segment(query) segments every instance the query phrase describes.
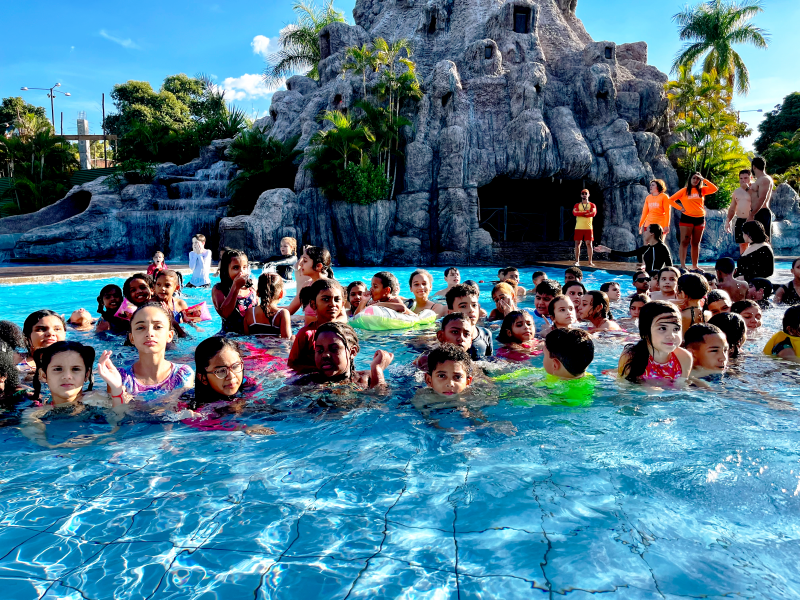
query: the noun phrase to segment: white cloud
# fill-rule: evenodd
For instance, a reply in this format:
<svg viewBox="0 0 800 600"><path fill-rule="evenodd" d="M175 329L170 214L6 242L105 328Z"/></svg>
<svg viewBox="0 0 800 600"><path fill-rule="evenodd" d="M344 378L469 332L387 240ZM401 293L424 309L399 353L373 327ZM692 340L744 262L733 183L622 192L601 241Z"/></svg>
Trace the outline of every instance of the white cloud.
<svg viewBox="0 0 800 600"><path fill-rule="evenodd" d="M274 38L269 38L262 35L255 36L251 42L251 46L254 54L258 54L264 57L277 51L279 47L278 39Z"/></svg>
<svg viewBox="0 0 800 600"><path fill-rule="evenodd" d="M111 35L104 30L100 30L99 35L104 38L117 44L125 48L132 49L137 49L141 48L130 38L124 39L118 38Z"/></svg>
<svg viewBox="0 0 800 600"><path fill-rule="evenodd" d="M249 74L247 73L239 77L229 77L224 79L220 87L225 90L227 99L239 101L249 99L263 98L284 87L284 83L282 80L280 85L269 87L264 83L262 75L258 74Z"/></svg>

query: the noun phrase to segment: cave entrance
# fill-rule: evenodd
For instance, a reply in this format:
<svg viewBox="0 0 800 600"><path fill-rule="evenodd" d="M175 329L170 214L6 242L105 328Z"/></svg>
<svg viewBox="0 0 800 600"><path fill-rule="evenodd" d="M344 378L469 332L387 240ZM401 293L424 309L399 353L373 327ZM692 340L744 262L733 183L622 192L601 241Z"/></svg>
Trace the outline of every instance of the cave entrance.
<svg viewBox="0 0 800 600"><path fill-rule="evenodd" d="M531 243L547 243L573 240L575 217L571 214L575 204L580 202L580 191L585 188L590 191L590 199L597 207L599 215L593 219L594 240L600 240L604 220L602 192L598 187L582 180L536 179L512 179L505 176L499 176L492 180L488 185L478 188L478 214L480 227L488 231L495 242L508 243L520 242Z"/></svg>

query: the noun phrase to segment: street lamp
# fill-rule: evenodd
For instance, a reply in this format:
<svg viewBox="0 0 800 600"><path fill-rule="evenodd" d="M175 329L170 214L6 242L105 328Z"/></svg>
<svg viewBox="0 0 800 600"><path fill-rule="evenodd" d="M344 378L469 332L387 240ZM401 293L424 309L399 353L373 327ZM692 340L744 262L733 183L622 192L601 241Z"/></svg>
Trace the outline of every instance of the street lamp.
<svg viewBox="0 0 800 600"><path fill-rule="evenodd" d="M751 109L753 110L737 111L737 122L741 121L740 120L740 114L744 112L756 112L763 113L763 109Z"/></svg>
<svg viewBox="0 0 800 600"><path fill-rule="evenodd" d="M63 92L59 90L55 90L55 88L60 87L62 83L57 83L50 88L35 88L23 87L19 88L23 91L34 90L42 90L49 91L48 97L51 99L51 117L54 133L56 129L55 127L54 114L54 93L56 92L61 93L66 96L71 96L71 93Z"/></svg>

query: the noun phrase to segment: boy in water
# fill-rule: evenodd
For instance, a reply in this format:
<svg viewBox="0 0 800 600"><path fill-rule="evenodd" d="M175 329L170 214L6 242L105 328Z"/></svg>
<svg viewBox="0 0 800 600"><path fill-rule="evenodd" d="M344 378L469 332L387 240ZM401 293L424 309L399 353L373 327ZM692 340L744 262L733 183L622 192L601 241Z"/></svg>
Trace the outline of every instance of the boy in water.
<svg viewBox="0 0 800 600"><path fill-rule="evenodd" d="M561 294L561 289L559 285L556 281L548 280L544 280L536 287L535 294L535 307L534 311L527 311L532 315L535 327L537 332L548 331L550 327L548 307L554 297Z"/></svg>
<svg viewBox="0 0 800 600"><path fill-rule="evenodd" d="M564 281L565 284L575 281L582 282L583 277L583 273L581 269L576 266L565 268Z"/></svg>
<svg viewBox="0 0 800 600"><path fill-rule="evenodd" d="M758 277L750 280L748 291L747 298L754 301L763 309L770 308L771 306L769 299L773 291L773 286L770 280Z"/></svg>
<svg viewBox="0 0 800 600"><path fill-rule="evenodd" d="M528 295L534 294L536 286L547 277L543 271L535 271L532 275L532 284L533 284L532 288L527 291Z"/></svg>
<svg viewBox="0 0 800 600"><path fill-rule="evenodd" d="M445 296L452 288L460 283L460 273L458 269L454 267L448 267L444 272L445 280L448 284L446 288L442 290L437 291L434 295L434 297L439 296Z"/></svg>
<svg viewBox="0 0 800 600"><path fill-rule="evenodd" d="M739 244L740 252L743 254L750 244L744 241L742 227L746 221L750 220L752 205L752 200L750 190L752 175L750 169L744 169L739 172L739 180L740 186L732 193L732 201L728 210L725 226L725 231L731 234L731 222L735 216L734 233L735 242Z"/></svg>
<svg viewBox="0 0 800 600"><path fill-rule="evenodd" d="M733 274L735 270L735 263L733 259L728 257L717 259L715 269L718 280L717 289L727 291L733 303L746 298L749 285L745 282L734 279Z"/></svg>
<svg viewBox="0 0 800 600"><path fill-rule="evenodd" d="M472 383L472 375L473 367L469 357L462 347L451 344L446 344L433 350L428 356L427 373L425 377L427 386L432 389L435 394L442 396L451 396L464 393Z"/></svg>
<svg viewBox="0 0 800 600"><path fill-rule="evenodd" d="M594 346L591 336L586 331L579 329L553 329L545 338L544 361L544 368L548 374L562 380L572 380L582 378L587 376L586 370L593 360L594 356Z"/></svg>
<svg viewBox="0 0 800 600"><path fill-rule="evenodd" d="M649 276L646 271L636 271L633 276L633 284L637 294L649 294L649 284L650 280Z"/></svg>
<svg viewBox="0 0 800 600"><path fill-rule="evenodd" d="M606 293L608 297L610 302L614 303L619 301L621 297L621 289L618 283L614 282L606 282L601 285L600 290L601 291Z"/></svg>
<svg viewBox="0 0 800 600"><path fill-rule="evenodd" d="M520 286L520 271L515 267L506 267L503 281L515 288L517 297L524 297L527 292L526 288Z"/></svg>
<svg viewBox="0 0 800 600"><path fill-rule="evenodd" d="M449 311L463 313L470 321L473 327L472 343L469 352L473 360L479 360L483 357L493 355L493 345L491 333L484 327L478 327L477 323L480 316L480 305L477 290L471 286L463 285L456 285L446 294L446 300Z"/></svg>
<svg viewBox="0 0 800 600"><path fill-rule="evenodd" d="M576 204L573 210L573 214L576 218L576 222L574 235L575 247L575 266L580 265L580 251L581 243L585 242L586 246L589 266L594 266L592 261L593 257L593 237L592 220L597 214L597 210L595 205L589 201L590 192L586 189L581 191L581 202Z"/></svg>

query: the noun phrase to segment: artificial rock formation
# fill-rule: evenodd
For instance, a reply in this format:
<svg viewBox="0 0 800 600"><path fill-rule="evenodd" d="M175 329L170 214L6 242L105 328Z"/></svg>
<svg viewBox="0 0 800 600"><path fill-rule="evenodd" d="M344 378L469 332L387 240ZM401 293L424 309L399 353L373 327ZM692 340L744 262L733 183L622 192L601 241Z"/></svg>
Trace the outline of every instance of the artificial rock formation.
<svg viewBox="0 0 800 600"><path fill-rule="evenodd" d="M334 23L320 32L320 82L297 76L287 81L287 90L274 94L270 114L258 123L280 140L299 134L302 149L321 126L317 118L321 110L347 109L362 96L361 75L341 74L346 49L382 37L390 41L405 37L411 41L425 97L404 109L414 125L406 131L404 174L394 201L359 207L329 201L319 193L308 170L299 169L293 202L276 202L274 192L263 196L253 216L222 221L220 234L224 242L247 230L248 240L272 240L272 245L257 252L271 255L282 232L293 231L306 243L328 244L339 261L367 261L379 264L481 263L502 262L502 249L480 225L478 188L503 175L513 179L581 181L602 191L602 197L592 197L604 219L602 243L628 249L638 241L637 225L648 182L655 176L666 179L672 193L678 190L677 176L664 153L661 137L668 134L664 85L668 77L647 63L647 45L643 42L619 45L609 41L593 42L575 14L576 0L512 0L502 3L486 0L394 0L358 0L354 12L356 26ZM545 197L530 197L531 207L553 200ZM330 222L329 233L314 222L320 219Z"/></svg>

